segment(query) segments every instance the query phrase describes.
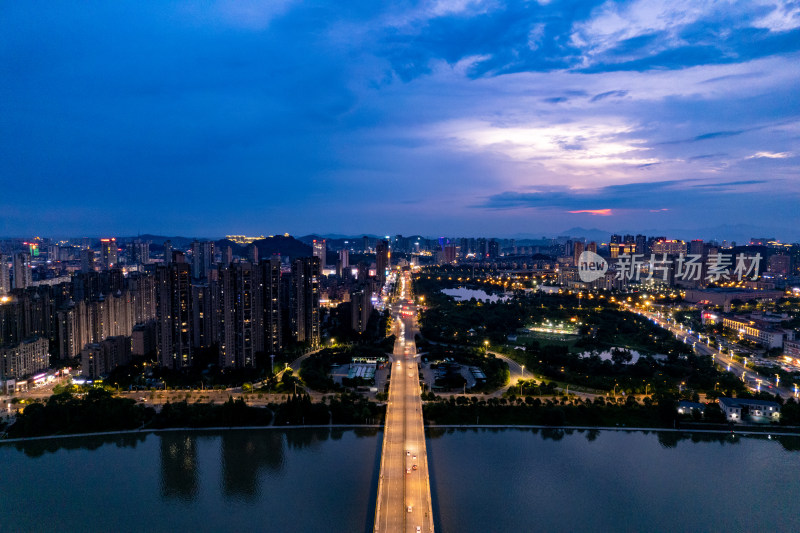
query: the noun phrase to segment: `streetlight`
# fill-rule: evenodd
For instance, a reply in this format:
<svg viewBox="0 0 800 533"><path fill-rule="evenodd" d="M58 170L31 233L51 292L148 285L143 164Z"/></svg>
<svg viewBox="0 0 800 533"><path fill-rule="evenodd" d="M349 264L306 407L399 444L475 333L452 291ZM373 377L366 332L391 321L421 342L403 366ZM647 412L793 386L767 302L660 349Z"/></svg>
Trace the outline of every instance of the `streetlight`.
<svg viewBox="0 0 800 533"><path fill-rule="evenodd" d="M521 365L521 375L523 379L524 377L524 371L525 365Z"/></svg>
<svg viewBox="0 0 800 533"><path fill-rule="evenodd" d="M717 391L718 389L719 383L718 381L715 385L715 389L713 390Z"/></svg>
<svg viewBox="0 0 800 533"><path fill-rule="evenodd" d="M779 387L780 380L780 376L779 374L775 374L776 378L776 387Z"/></svg>

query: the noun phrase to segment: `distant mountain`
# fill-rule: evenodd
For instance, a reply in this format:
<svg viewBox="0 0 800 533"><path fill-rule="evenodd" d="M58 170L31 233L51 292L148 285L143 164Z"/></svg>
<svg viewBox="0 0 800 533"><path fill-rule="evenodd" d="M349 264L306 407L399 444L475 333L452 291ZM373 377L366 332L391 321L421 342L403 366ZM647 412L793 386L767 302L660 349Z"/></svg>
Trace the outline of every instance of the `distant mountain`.
<svg viewBox="0 0 800 533"><path fill-rule="evenodd" d="M584 237L587 241L606 242L610 239L611 232L594 228L590 229L579 227L573 227L555 236Z"/></svg>
<svg viewBox="0 0 800 533"><path fill-rule="evenodd" d="M312 247L291 236L277 235L262 240L258 240L254 242L258 250L260 258L268 258L274 255L287 256L292 258L301 257L308 257L312 255Z"/></svg>
<svg viewBox="0 0 800 533"><path fill-rule="evenodd" d="M526 233L517 233L509 236L508 238L512 238L518 241L530 240L538 242L552 238L564 236L568 236L574 238L584 238L588 241L607 242L612 232L607 231L594 228L590 229L579 227L574 227L557 233L549 232L534 233L530 232Z"/></svg>
<svg viewBox="0 0 800 533"><path fill-rule="evenodd" d="M153 244L161 246L166 240L170 240L175 249L181 249L188 248L194 240L203 241L214 240L204 237L194 237L170 236L147 234L141 234L143 235L117 238L118 242L132 242L138 239L145 242L152 242Z"/></svg>
<svg viewBox="0 0 800 533"><path fill-rule="evenodd" d="M310 245L315 240L320 240L324 239L327 241L331 241L342 242L346 240L349 241L359 241L365 236L373 240L384 237L374 235L374 234L365 233L363 234L352 235L332 234L311 234L298 237L296 238L300 241Z"/></svg>

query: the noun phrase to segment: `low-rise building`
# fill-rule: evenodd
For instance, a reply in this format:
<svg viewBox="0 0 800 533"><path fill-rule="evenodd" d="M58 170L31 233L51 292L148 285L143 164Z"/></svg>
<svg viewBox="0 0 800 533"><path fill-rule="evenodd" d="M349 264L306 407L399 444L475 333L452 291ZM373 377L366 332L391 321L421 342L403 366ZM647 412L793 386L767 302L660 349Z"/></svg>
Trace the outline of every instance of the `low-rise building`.
<svg viewBox="0 0 800 533"><path fill-rule="evenodd" d="M755 419L755 421L777 421L780 417L780 406L777 402L762 400L743 398L735 398L719 397L719 403L720 407L725 416L728 421L739 423L748 418Z"/></svg>
<svg viewBox="0 0 800 533"><path fill-rule="evenodd" d="M702 305L707 305L722 306L725 311L729 311L734 300L740 300L744 302L751 300L762 301L775 301L781 298L785 295L783 291L777 290L749 290L734 288L715 288L707 289L689 288L685 291L684 300L688 303L696 303Z"/></svg>
<svg viewBox="0 0 800 533"><path fill-rule="evenodd" d="M700 414L704 414L706 408L706 404L695 402L680 400L678 407L678 413L691 415L694 410L697 410Z"/></svg>
<svg viewBox="0 0 800 533"><path fill-rule="evenodd" d="M737 316L723 317L723 327L730 331L738 332L740 337L760 344L768 348L782 348L785 335L785 331L772 328L770 323L760 320L755 320L745 317Z"/></svg>
<svg viewBox="0 0 800 533"><path fill-rule="evenodd" d="M785 340L783 348L784 352L783 351L784 355L795 362L795 364L800 364L800 341L796 340Z"/></svg>

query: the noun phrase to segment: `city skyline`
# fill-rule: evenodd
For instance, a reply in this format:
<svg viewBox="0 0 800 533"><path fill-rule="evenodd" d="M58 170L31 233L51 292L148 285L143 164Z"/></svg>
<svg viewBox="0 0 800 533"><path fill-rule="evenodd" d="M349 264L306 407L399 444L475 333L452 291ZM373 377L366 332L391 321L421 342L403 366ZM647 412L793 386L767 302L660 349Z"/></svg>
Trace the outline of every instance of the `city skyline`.
<svg viewBox="0 0 800 533"><path fill-rule="evenodd" d="M422 235L557 235L569 228L600 228L609 233L638 232L688 238L733 238L710 230L736 223L743 236L797 240L798 160L800 11L787 2L715 3L639 1L623 4L608 2L440 2L392 6L241 2L51 7L45 12L23 4L6 6L0 25L0 61L6 74L0 93L0 172L5 176L0 235L131 235L151 233L221 236L230 231L260 235L266 228L301 236L320 231L354 235L367 228Z"/></svg>

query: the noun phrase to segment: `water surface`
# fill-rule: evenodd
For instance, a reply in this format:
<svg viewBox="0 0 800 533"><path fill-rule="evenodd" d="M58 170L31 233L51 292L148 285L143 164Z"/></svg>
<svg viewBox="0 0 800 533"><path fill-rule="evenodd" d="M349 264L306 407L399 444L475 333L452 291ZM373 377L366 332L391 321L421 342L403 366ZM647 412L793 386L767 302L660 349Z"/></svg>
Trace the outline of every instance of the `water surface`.
<svg viewBox="0 0 800 533"><path fill-rule="evenodd" d="M0 531L196 531L355 532L372 530L382 432L374 429L244 429L224 431L182 431L48 440L0 444ZM437 532L620 531L800 531L800 438L734 437L727 435L529 429L471 430L427 429L427 445Z"/></svg>
<svg viewBox="0 0 800 533"><path fill-rule="evenodd" d="M428 449L435 517L442 532L535 531L559 532L660 531L800 531L800 451L788 451L786 447L800 450L800 438L783 438L782 443L764 438L734 438L724 435L685 435L670 433L542 430L476 430L429 430Z"/></svg>
<svg viewBox="0 0 800 533"><path fill-rule="evenodd" d="M505 296L491 295L482 290L476 289L471 289L464 287L458 287L460 288L446 289L442 289L442 293L452 297L457 300L469 300L473 298L484 301L493 302L506 300L509 297Z"/></svg>
<svg viewBox="0 0 800 533"><path fill-rule="evenodd" d="M299 429L295 430L239 430L216 432L166 432L157 434L75 438L0 445L0 531L372 531L380 441L378 430Z"/></svg>

